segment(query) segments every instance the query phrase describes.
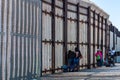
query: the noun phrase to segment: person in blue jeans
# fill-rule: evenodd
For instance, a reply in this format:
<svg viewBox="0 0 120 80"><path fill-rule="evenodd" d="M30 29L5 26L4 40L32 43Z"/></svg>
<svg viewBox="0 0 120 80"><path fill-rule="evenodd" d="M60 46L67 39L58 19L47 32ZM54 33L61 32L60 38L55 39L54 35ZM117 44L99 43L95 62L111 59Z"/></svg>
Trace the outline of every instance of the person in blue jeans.
<svg viewBox="0 0 120 80"><path fill-rule="evenodd" d="M69 70L70 72L74 71L74 63L75 53L73 51L69 50L68 53L68 64Z"/></svg>
<svg viewBox="0 0 120 80"><path fill-rule="evenodd" d="M75 53L76 55L74 59L74 71L78 71L79 69L79 61L80 59L78 55L79 53L77 50Z"/></svg>
<svg viewBox="0 0 120 80"><path fill-rule="evenodd" d="M79 51L78 47L75 48L75 52L74 65L74 71L78 71L79 69L79 63L81 57L82 59L82 56L80 50Z"/></svg>

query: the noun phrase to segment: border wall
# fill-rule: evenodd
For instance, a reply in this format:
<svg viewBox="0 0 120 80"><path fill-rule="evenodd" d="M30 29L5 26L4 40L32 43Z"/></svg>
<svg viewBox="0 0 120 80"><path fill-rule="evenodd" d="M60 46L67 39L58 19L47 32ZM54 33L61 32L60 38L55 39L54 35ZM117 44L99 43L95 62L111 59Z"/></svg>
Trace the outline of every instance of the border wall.
<svg viewBox="0 0 120 80"><path fill-rule="evenodd" d="M70 50L74 51L74 49L77 45L78 46L83 56L83 59L80 60L80 69L90 68L95 67L96 60L94 55L97 49L100 48L103 52L104 58L106 53L109 46L109 34L106 34L110 32L108 22L109 15L106 13L101 9L94 4L93 3L76 0L43 0L42 5L42 64L42 70L43 74L55 73L60 71L62 65L66 64L66 53L69 49Z"/></svg>
<svg viewBox="0 0 120 80"><path fill-rule="evenodd" d="M45 74L51 74L61 72L61 66L62 66L67 63L67 51L70 50L74 51L74 47L78 46L84 58L80 60L80 69L88 69L92 68L96 66L96 60L94 55L98 48L102 50L103 54L103 57L105 57L108 50L110 48L114 46L116 50L119 50L119 43L120 37L119 32L112 24L109 20L109 15L93 3L88 1L76 0L22 0L0 0L0 80L17 80L21 79L25 80L27 79L29 80L33 78L37 78Z"/></svg>

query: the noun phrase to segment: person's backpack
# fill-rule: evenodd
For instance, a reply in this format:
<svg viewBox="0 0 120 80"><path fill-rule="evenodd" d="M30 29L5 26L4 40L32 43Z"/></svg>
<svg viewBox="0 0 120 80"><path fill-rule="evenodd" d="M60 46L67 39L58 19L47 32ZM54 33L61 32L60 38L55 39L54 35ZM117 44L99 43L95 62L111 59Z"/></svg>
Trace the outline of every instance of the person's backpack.
<svg viewBox="0 0 120 80"><path fill-rule="evenodd" d="M100 55L97 55L96 58L98 60L100 60Z"/></svg>
<svg viewBox="0 0 120 80"><path fill-rule="evenodd" d="M64 71L62 72L68 72L68 66L67 65L63 65L62 67L61 65L61 69Z"/></svg>

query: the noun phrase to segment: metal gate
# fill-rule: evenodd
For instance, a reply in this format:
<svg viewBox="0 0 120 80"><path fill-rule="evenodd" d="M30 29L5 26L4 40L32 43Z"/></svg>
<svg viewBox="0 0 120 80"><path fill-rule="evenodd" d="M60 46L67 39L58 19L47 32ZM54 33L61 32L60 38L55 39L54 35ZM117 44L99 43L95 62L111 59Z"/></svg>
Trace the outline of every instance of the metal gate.
<svg viewBox="0 0 120 80"><path fill-rule="evenodd" d="M29 79L37 77L41 75L41 1L39 0L0 0L0 80L20 80Z"/></svg>

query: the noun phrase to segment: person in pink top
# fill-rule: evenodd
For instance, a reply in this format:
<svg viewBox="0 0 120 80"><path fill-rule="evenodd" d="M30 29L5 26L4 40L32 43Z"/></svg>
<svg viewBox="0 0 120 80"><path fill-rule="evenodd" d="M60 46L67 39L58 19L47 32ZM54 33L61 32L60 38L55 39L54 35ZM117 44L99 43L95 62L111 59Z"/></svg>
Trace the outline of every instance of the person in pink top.
<svg viewBox="0 0 120 80"><path fill-rule="evenodd" d="M99 49L97 49L97 52L95 54L97 62L97 66L100 66L98 67L102 66L102 59L103 59L102 55L102 51Z"/></svg>

